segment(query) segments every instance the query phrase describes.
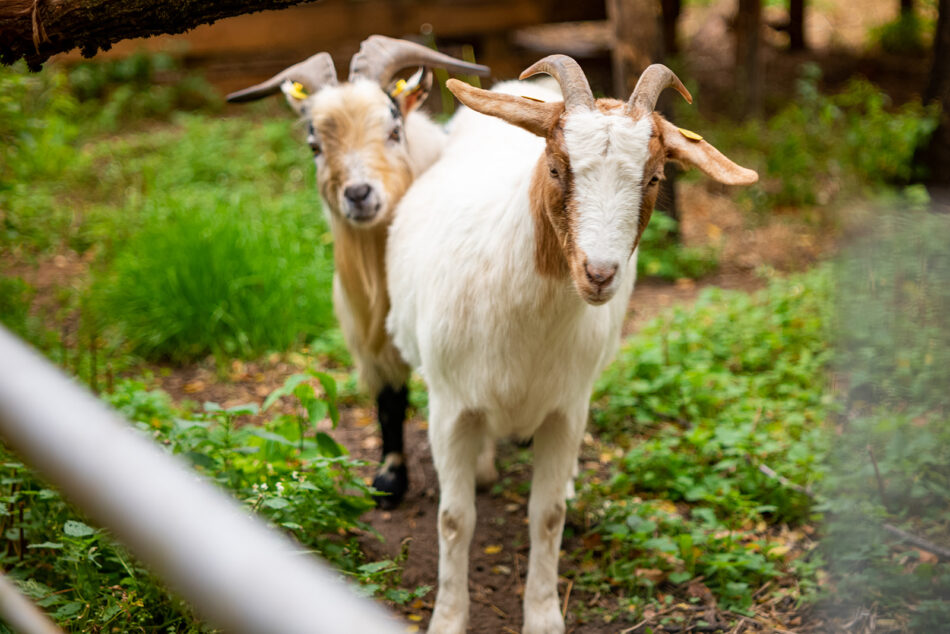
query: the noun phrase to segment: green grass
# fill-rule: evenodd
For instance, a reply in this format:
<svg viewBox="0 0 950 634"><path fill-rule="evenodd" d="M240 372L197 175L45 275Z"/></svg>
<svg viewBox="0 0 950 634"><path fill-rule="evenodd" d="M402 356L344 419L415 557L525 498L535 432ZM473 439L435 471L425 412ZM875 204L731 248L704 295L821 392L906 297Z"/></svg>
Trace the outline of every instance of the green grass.
<svg viewBox="0 0 950 634"><path fill-rule="evenodd" d="M51 69L37 75L7 69L0 72L0 92L6 89L12 96L0 104L11 116L11 124L0 131L13 151L12 160L0 167L0 249L20 259L41 259L66 248L92 256L92 277L72 294L65 312L79 313L82 331L112 343L110 355L131 353L144 359L186 361L209 355L250 357L311 342L335 359L347 358L331 312L332 240L319 204L309 152L295 132L292 117L262 115L262 108L243 109L238 117L221 118L215 100L207 99L201 112L175 111L196 90L191 83L175 92L168 86L151 86L144 81L166 66L138 59L115 67L82 66L66 76ZM125 102L133 90L134 106Z"/></svg>

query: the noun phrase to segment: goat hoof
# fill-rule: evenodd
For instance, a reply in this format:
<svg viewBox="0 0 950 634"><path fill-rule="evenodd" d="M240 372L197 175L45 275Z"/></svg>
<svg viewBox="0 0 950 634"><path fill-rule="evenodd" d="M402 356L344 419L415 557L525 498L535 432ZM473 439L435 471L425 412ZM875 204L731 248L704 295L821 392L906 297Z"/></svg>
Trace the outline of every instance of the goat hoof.
<svg viewBox="0 0 950 634"><path fill-rule="evenodd" d="M522 634L563 634L565 630L565 624L556 598L539 604L525 603L525 619Z"/></svg>
<svg viewBox="0 0 950 634"><path fill-rule="evenodd" d="M408 488L408 472L405 464L394 465L390 464L384 466L376 475L373 481L373 487L383 495L373 496L378 507L384 510L391 510L397 507L404 498Z"/></svg>

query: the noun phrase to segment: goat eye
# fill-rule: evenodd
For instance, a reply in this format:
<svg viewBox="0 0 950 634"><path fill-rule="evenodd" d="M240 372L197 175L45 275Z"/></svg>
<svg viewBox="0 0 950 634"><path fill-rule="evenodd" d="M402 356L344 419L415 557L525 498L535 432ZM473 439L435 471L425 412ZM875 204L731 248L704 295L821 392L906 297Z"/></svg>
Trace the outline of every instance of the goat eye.
<svg viewBox="0 0 950 634"><path fill-rule="evenodd" d="M319 155L322 151L322 147L311 130L311 133L308 135L307 142L312 151L314 156Z"/></svg>
<svg viewBox="0 0 950 634"><path fill-rule="evenodd" d="M655 175L656 176L653 176L649 182L649 185L656 185L659 181L659 177Z"/></svg>
<svg viewBox="0 0 950 634"><path fill-rule="evenodd" d="M559 173L557 169L551 166L550 171L550 175L555 178L559 178Z"/></svg>
<svg viewBox="0 0 950 634"><path fill-rule="evenodd" d="M393 142L399 142L401 138L401 134L400 129L397 127L392 130L389 136L389 140Z"/></svg>

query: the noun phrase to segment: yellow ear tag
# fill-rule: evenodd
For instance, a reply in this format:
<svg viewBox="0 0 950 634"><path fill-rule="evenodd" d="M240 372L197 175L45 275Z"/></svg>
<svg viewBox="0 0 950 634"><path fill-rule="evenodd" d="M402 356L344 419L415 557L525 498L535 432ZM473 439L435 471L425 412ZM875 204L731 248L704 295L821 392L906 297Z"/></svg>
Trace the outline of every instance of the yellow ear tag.
<svg viewBox="0 0 950 634"><path fill-rule="evenodd" d="M536 98L524 95L520 96L525 99L540 103L545 103L543 100Z"/></svg>
<svg viewBox="0 0 950 634"><path fill-rule="evenodd" d="M685 137L690 140L696 142L703 140L702 136L694 132L682 128L678 128L679 132Z"/></svg>
<svg viewBox="0 0 950 634"><path fill-rule="evenodd" d="M400 79L390 93L391 97L395 98L405 91L408 85L405 79Z"/></svg>
<svg viewBox="0 0 950 634"><path fill-rule="evenodd" d="M294 98L300 100L304 100L308 96L304 90L302 84L298 82L293 82L291 89L287 93Z"/></svg>

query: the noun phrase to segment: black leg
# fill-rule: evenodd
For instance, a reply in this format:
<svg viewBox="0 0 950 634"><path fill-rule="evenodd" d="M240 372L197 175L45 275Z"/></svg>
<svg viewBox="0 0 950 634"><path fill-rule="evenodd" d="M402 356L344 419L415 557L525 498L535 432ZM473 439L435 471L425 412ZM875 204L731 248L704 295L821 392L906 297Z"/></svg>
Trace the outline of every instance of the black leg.
<svg viewBox="0 0 950 634"><path fill-rule="evenodd" d="M377 506L386 509L395 508L402 500L408 488L408 475L404 453L403 430L408 402L408 390L405 385L395 388L387 385L377 396L377 408L383 444L382 449L382 463L373 483L374 488L389 495L376 496Z"/></svg>

